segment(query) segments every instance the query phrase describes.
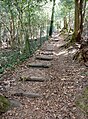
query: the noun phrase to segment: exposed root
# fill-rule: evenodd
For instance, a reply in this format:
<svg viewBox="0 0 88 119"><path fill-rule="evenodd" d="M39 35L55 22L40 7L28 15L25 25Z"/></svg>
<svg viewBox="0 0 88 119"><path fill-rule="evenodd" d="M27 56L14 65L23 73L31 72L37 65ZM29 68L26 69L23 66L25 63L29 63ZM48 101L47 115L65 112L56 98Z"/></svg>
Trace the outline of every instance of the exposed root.
<svg viewBox="0 0 88 119"><path fill-rule="evenodd" d="M83 42L80 47L76 53L73 58L73 60L78 60L79 62L83 61L85 66L88 67L88 62L87 64L88 60L88 42Z"/></svg>

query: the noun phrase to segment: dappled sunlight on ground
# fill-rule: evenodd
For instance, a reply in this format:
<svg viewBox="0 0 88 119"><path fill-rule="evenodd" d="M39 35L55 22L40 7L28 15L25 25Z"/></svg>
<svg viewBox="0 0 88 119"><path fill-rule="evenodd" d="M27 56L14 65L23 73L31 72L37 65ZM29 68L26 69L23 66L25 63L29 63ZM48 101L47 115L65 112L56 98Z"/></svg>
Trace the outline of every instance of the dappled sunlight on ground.
<svg viewBox="0 0 88 119"><path fill-rule="evenodd" d="M57 43L56 46L56 47L60 47L64 44L61 44Z"/></svg>
<svg viewBox="0 0 88 119"><path fill-rule="evenodd" d="M67 49L59 51L59 53L54 52L53 51L54 55L58 56L63 55L65 56L71 54L75 54L77 50L75 49L74 49L70 51L69 51Z"/></svg>
<svg viewBox="0 0 88 119"><path fill-rule="evenodd" d="M55 53L54 51L54 55L58 56L61 55L66 55L67 53L67 51L65 50L63 51L58 52L60 53Z"/></svg>
<svg viewBox="0 0 88 119"><path fill-rule="evenodd" d="M75 54L77 50L75 49L71 50L73 51L69 51L70 54Z"/></svg>

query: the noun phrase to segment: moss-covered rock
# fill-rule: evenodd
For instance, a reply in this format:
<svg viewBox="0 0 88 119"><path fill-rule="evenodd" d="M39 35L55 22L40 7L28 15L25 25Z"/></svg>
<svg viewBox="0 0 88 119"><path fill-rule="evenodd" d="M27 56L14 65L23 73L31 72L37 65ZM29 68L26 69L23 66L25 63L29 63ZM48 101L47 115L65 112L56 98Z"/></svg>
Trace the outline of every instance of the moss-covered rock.
<svg viewBox="0 0 88 119"><path fill-rule="evenodd" d="M5 112L9 109L10 105L10 103L8 99L3 96L0 95L0 114L4 113Z"/></svg>

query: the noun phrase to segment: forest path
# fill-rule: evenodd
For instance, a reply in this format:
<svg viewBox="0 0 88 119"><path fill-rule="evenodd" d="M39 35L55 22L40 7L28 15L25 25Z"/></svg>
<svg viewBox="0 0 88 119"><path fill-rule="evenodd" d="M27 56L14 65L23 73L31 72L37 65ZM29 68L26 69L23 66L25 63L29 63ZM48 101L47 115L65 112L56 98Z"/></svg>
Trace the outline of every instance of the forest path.
<svg viewBox="0 0 88 119"><path fill-rule="evenodd" d="M7 88L8 90L7 95L10 95L10 97L15 99L16 100L22 104L18 107L13 108L6 113L2 115L1 119L87 119L81 112L77 106L76 105L76 99L83 89L88 83L88 79L87 75L88 71L85 66L81 66L73 61L72 58L75 51L75 49L71 47L69 49L61 48L60 48L65 42L62 37L61 37L56 33L54 33L52 37L49 41L46 41L44 45L28 60L23 63L23 64L16 68L15 72L10 77L8 76L6 77L10 79L8 80L15 82L9 87L8 85ZM33 81L25 81L26 77L28 80L30 76ZM13 94L18 93L25 94L26 95L22 95L18 96ZM31 66L30 68L29 64L33 65L37 64L36 68ZM36 56L40 57L40 54L42 58L38 59ZM21 79L25 79L23 81L19 81L21 76ZM46 67L47 63L49 67ZM48 59L51 57L51 60ZM39 81L42 80L43 78L43 81Z"/></svg>

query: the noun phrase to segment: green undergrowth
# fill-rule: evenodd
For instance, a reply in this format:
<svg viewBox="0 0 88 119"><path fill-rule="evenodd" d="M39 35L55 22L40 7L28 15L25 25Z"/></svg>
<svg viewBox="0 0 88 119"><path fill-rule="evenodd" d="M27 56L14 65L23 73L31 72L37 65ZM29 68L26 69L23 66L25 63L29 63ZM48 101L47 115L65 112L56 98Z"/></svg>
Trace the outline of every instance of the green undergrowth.
<svg viewBox="0 0 88 119"><path fill-rule="evenodd" d="M81 97L80 95L76 101L76 105L80 108L81 111L87 115L88 115L88 87L86 88L85 88L82 94L81 93Z"/></svg>
<svg viewBox="0 0 88 119"><path fill-rule="evenodd" d="M21 52L14 52L14 53L6 57L4 58L6 59L3 59L1 64L3 65L1 66L0 67L0 74L2 74L6 68L9 68L14 69L14 66L21 63L27 59L27 58L31 56L31 54L25 54L27 53L21 54L19 53Z"/></svg>
<svg viewBox="0 0 88 119"><path fill-rule="evenodd" d="M40 39L36 39L31 41L30 44L30 48L29 52L24 51L23 53L20 53L20 49L10 50L12 49L8 50L8 49L2 52L0 52L0 74L4 74L3 73L6 68L10 68L10 69L14 70L15 66L16 65L17 65L23 62L28 58L32 56L35 52L47 39L49 37L45 36L47 37L42 37L41 40L41 45L40 44Z"/></svg>
<svg viewBox="0 0 88 119"><path fill-rule="evenodd" d="M5 112L10 108L10 103L8 99L3 96L0 95L0 115Z"/></svg>
<svg viewBox="0 0 88 119"><path fill-rule="evenodd" d="M75 45L75 41L73 40L72 39L72 33L70 34L65 34L65 32L62 36L64 37L64 41L66 41L66 43L59 48L69 48L70 46L74 46Z"/></svg>

